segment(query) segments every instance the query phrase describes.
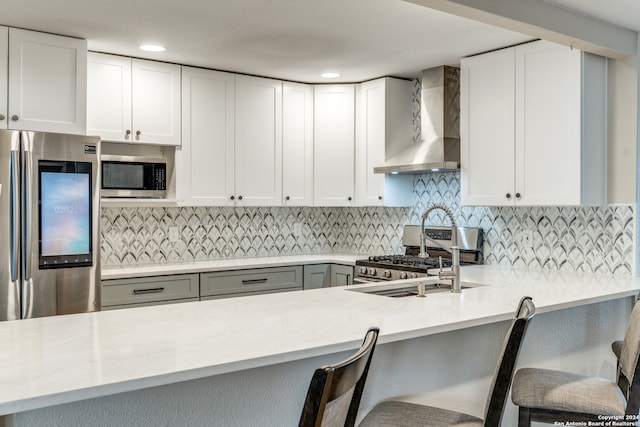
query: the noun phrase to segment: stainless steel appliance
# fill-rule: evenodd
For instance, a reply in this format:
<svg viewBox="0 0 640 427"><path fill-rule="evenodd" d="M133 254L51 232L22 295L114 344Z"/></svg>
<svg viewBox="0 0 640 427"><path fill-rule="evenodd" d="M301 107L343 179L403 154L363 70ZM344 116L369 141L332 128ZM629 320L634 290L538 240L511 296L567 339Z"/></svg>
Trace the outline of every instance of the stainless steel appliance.
<svg viewBox="0 0 640 427"><path fill-rule="evenodd" d="M437 275L440 267L447 268L451 266L451 253L447 251L451 246L451 227L429 226L425 228L426 242L428 257L419 257L420 251L421 225L407 225L404 227L403 238L404 254L371 256L367 259L356 261L356 265L354 283L362 283L424 277L431 275ZM479 228L457 227L460 252L460 265L483 264L483 230Z"/></svg>
<svg viewBox="0 0 640 427"><path fill-rule="evenodd" d="M440 66L422 71L421 80L421 141L416 143L409 141L391 140L385 148L386 159L385 163L374 168L374 173L417 173L453 170L459 169L460 159L460 68L448 66Z"/></svg>
<svg viewBox="0 0 640 427"><path fill-rule="evenodd" d="M166 159L157 157L149 157L114 155L101 155L102 178L101 191L101 197L134 198L166 198L166 186L167 164Z"/></svg>
<svg viewBox="0 0 640 427"><path fill-rule="evenodd" d="M10 320L98 310L100 306L99 299L100 244L99 237L99 169L100 139L96 137L17 131L0 130L0 244L5 247L0 251L0 320Z"/></svg>

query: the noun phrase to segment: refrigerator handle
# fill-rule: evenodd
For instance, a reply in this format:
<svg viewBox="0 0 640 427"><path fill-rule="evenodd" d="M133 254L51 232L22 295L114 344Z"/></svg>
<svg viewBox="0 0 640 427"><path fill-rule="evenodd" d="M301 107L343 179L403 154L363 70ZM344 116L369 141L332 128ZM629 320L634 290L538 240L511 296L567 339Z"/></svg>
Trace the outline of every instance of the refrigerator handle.
<svg viewBox="0 0 640 427"><path fill-rule="evenodd" d="M20 168L19 161L19 151L12 149L10 159L10 193L9 197L10 203L10 258L11 262L10 273L12 282L18 281L19 276L19 241L20 243L19 235L20 231L19 224L19 172Z"/></svg>
<svg viewBox="0 0 640 427"><path fill-rule="evenodd" d="M33 192L34 190L31 178L32 178L32 152L28 150L24 150L23 185L23 227L25 239L24 242L24 259L23 263L24 267L24 274L23 281L25 283L31 279L31 259L32 255L31 246L31 224L33 224L32 212L31 212Z"/></svg>

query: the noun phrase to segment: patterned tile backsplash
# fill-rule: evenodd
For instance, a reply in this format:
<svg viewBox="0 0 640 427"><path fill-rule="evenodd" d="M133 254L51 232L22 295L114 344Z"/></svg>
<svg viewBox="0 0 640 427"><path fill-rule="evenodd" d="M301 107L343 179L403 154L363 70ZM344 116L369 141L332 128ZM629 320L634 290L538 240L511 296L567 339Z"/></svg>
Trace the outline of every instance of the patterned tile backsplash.
<svg viewBox="0 0 640 427"><path fill-rule="evenodd" d="M423 210L432 203L442 203L452 208L459 225L483 228L485 233L485 263L571 271L597 272L629 275L633 273L634 247L633 235L634 211L633 206L587 207L460 207L459 172L416 175L414 182L415 204L410 208L364 207L360 208L274 207L225 208L219 207L177 207L103 208L101 222L103 265L143 264L173 261L190 261L232 257L351 252L365 255L402 252L401 235L404 224L419 224ZM439 211L434 211L427 222L433 225L449 225L448 219ZM523 247L520 242L523 229L533 231L533 248ZM169 242L169 227L178 227L178 241Z"/></svg>
<svg viewBox="0 0 640 427"><path fill-rule="evenodd" d="M458 225L483 228L485 233L484 256L487 264L629 275L634 272L634 206L586 207L461 207L459 171L418 175L414 177L414 205L410 208L392 208L374 207L352 208L301 207L235 208L206 207L103 208L101 217L102 251L101 257L103 265L142 264L172 261L189 261L233 257L348 252L366 255L402 252L401 235L404 224L420 224L422 211L433 203L443 203L455 212ZM413 79L412 118L415 142L420 139L420 79ZM433 225L450 225L441 212L434 211L428 222ZM523 247L520 241L523 230L532 231L533 248ZM177 227L179 239L174 243L169 240L169 227Z"/></svg>

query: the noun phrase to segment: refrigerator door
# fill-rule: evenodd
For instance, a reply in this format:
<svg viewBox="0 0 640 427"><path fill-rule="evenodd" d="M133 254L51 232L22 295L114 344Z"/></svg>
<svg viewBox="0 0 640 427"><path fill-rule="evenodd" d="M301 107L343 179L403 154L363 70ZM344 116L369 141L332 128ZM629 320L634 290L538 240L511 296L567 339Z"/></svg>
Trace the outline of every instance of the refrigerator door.
<svg viewBox="0 0 640 427"><path fill-rule="evenodd" d="M20 250L21 246L20 231L20 136L19 132L2 130L0 134L0 246L0 297L0 320L14 320L20 318Z"/></svg>
<svg viewBox="0 0 640 427"><path fill-rule="evenodd" d="M99 310L100 259L99 248L99 171L100 141L97 137L29 132L22 132L22 187L24 209L22 214L23 242L22 318L28 318Z"/></svg>

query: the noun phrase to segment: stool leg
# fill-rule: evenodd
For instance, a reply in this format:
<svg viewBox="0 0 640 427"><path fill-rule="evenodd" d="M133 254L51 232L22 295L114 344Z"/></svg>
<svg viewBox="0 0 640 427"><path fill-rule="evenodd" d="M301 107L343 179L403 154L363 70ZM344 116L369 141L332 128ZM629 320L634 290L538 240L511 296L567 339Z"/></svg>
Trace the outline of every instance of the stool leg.
<svg viewBox="0 0 640 427"><path fill-rule="evenodd" d="M519 407L518 427L530 427L531 425L531 418L530 409L525 407Z"/></svg>

